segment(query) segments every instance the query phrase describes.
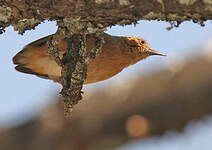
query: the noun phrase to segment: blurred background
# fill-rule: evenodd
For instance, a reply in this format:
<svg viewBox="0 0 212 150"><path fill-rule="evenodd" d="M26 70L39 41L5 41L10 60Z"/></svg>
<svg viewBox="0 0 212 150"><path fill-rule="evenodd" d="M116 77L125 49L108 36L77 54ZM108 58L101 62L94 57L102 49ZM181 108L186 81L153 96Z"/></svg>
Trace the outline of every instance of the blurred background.
<svg viewBox="0 0 212 150"><path fill-rule="evenodd" d="M12 57L22 49L26 44L43 37L55 33L57 28L55 22L45 22L37 26L35 30L28 31L22 36L15 32L12 27L7 28L6 32L0 36L1 53L0 58L0 70L1 75L0 82L0 150L73 150L179 150L197 150L202 149L207 150L211 150L212 146L212 73L212 27L211 22L205 22L205 28L191 22L185 22L181 24L179 28L174 28L169 31L165 29L171 25L165 22L151 21L140 21L137 25L119 26L108 28L107 33L112 35L123 36L131 35L143 38L155 49L168 55L165 57L154 56L127 68L116 76L106 81L84 86L84 99L75 107L70 119L65 119L63 113L63 107L59 100L60 85L51 81L15 71L12 61Z"/></svg>

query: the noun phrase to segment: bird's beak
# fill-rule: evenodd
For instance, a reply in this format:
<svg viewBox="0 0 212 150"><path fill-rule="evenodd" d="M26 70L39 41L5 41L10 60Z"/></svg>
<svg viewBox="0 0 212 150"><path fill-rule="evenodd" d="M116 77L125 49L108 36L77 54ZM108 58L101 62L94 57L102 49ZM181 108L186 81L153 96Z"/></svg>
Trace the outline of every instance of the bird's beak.
<svg viewBox="0 0 212 150"><path fill-rule="evenodd" d="M148 51L150 54L151 55L155 55L166 56L166 55L160 52L154 50L150 48Z"/></svg>

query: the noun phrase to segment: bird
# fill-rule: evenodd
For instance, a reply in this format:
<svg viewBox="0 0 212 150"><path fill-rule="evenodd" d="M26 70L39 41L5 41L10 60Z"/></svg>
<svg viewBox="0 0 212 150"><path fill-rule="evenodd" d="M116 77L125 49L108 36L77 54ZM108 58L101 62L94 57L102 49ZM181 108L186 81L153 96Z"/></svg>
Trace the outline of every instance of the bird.
<svg viewBox="0 0 212 150"><path fill-rule="evenodd" d="M152 49L148 43L143 39L138 37L132 36L115 36L105 33L101 36L104 36L104 43L101 50L100 54L88 64L87 77L84 84L88 84L97 82L105 80L110 78L121 72L125 68L134 64L150 56L157 55L162 56L166 56L164 54ZM35 75L42 78L46 79L50 79L56 82L61 83L61 66L58 65L54 59L48 52L48 46L47 42L53 34L37 40L27 45L18 53L13 57L13 62L16 66L15 69L20 72ZM87 35L86 40L86 51L89 52L95 45L95 35ZM68 44L65 38L58 43L59 53L59 57L62 58L65 53Z"/></svg>

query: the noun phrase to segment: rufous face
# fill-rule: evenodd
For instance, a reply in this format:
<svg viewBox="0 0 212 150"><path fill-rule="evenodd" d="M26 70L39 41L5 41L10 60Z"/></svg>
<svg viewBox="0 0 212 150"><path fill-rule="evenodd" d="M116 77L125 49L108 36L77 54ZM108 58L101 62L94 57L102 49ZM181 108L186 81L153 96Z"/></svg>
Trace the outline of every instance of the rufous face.
<svg viewBox="0 0 212 150"><path fill-rule="evenodd" d="M125 43L126 42L129 48L129 52L135 56L139 57L141 59L145 58L152 55L156 55L165 56L165 54L163 54L152 49L148 43L143 39L142 38L129 36L130 37L126 37Z"/></svg>

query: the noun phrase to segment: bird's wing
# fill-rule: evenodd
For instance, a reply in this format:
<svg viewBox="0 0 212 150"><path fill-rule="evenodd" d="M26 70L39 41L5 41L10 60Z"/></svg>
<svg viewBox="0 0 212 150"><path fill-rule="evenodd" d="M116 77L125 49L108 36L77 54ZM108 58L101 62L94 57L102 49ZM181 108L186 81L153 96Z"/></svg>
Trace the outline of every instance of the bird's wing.
<svg viewBox="0 0 212 150"><path fill-rule="evenodd" d="M61 75L61 67L57 65L57 64L50 56L47 51L48 50L47 41L49 36L46 37L31 43L28 45L24 47L24 49L14 56L13 61L13 63L17 65L15 68L18 71L29 74L33 74L39 77L47 79L51 79L57 82L58 82ZM64 42L60 42L59 47L61 51L66 48L65 42L63 41Z"/></svg>

